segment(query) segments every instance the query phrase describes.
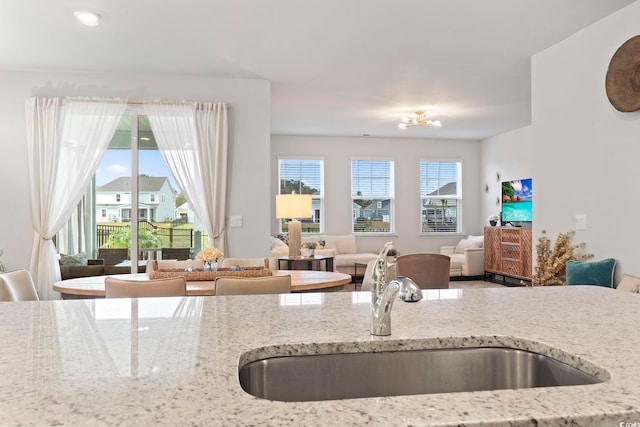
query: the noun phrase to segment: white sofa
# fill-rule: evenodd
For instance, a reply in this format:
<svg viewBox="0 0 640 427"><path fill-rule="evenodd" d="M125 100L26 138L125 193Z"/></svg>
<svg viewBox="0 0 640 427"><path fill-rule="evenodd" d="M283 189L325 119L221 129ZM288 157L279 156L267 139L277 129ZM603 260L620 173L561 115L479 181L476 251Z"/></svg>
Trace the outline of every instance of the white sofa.
<svg viewBox="0 0 640 427"><path fill-rule="evenodd" d="M354 275L355 261L366 265L370 260L378 258L376 253L362 253L357 250L355 235L349 235L328 235L306 236L302 236L302 242L324 242L324 247L315 249L315 254L320 255L329 255L334 257L334 271L341 272L347 274ZM271 257L275 257L288 255L289 251L288 246L278 238L272 236L271 241L271 249L270 253Z"/></svg>
<svg viewBox="0 0 640 427"><path fill-rule="evenodd" d="M456 246L442 246L439 253L447 255L451 258L450 267L450 277L484 276L484 236L475 236L469 235L466 239L462 239Z"/></svg>

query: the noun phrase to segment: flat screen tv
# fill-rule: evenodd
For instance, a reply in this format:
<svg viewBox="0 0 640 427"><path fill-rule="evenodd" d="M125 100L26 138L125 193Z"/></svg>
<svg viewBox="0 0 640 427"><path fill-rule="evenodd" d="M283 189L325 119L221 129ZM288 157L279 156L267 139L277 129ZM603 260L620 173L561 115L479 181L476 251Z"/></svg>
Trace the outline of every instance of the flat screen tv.
<svg viewBox="0 0 640 427"><path fill-rule="evenodd" d="M502 224L509 223L513 225L526 225L524 223L532 223L532 178L525 179L515 180L502 182Z"/></svg>

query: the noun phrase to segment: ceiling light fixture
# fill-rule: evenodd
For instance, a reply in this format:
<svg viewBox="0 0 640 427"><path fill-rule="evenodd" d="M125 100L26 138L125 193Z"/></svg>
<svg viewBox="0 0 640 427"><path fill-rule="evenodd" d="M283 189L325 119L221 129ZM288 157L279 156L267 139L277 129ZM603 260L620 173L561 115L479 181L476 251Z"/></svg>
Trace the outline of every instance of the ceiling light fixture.
<svg viewBox="0 0 640 427"><path fill-rule="evenodd" d="M428 118L433 114L429 111L425 112L421 111L417 111L412 116L406 116L402 118L402 122L397 126L402 129L406 129L412 126L430 126L441 127L442 123L438 120L432 120Z"/></svg>
<svg viewBox="0 0 640 427"><path fill-rule="evenodd" d="M74 15L78 21L84 25L89 26L97 26L101 18L99 14L89 11L74 11Z"/></svg>

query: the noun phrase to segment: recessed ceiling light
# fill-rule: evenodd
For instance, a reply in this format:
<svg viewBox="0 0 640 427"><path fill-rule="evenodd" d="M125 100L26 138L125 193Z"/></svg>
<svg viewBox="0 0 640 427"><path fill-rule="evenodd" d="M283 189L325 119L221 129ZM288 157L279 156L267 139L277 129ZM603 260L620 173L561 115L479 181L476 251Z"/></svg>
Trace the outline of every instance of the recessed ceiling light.
<svg viewBox="0 0 640 427"><path fill-rule="evenodd" d="M101 16L94 12L88 11L74 11L74 15L78 21L84 25L89 26L98 26Z"/></svg>

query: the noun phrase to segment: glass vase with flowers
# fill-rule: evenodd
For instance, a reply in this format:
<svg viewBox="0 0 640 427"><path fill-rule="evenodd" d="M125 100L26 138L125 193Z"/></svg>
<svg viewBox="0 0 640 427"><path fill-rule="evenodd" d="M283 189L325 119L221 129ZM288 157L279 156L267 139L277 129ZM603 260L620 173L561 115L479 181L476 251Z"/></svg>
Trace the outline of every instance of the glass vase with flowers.
<svg viewBox="0 0 640 427"><path fill-rule="evenodd" d="M214 247L210 247L202 250L197 254L196 259L197 259L203 262L204 271L217 271L218 267L218 260L224 256L223 252L218 249Z"/></svg>

